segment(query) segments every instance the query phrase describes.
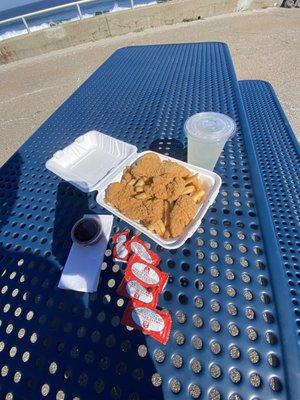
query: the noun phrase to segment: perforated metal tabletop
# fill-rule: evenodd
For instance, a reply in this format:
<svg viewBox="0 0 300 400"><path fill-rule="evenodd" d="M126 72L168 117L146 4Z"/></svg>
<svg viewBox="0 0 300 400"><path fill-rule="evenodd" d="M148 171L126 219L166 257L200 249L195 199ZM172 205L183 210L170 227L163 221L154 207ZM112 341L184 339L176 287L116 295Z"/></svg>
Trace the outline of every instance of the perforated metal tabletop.
<svg viewBox="0 0 300 400"><path fill-rule="evenodd" d="M296 400L299 396L299 335L300 331L299 258L299 149L273 91L267 83L246 81L238 85L227 46L219 43L132 47L118 50L55 112L0 170L0 273L0 392L3 399L125 399L131 400L188 399L269 400L280 399ZM171 275L159 304L172 312L173 326L169 343L165 346L120 325L125 303L115 292L122 276L122 265L112 261L110 247L107 251L97 293L89 295L57 289L57 284L71 244L70 231L75 221L85 213L105 213L95 202L95 193L85 194L47 171L44 165L56 150L64 147L86 131L95 129L137 145L140 150L152 149L182 159L186 158L186 143L183 134L183 124L187 117L197 112L209 110L229 114L238 124L238 134L226 145L216 169L224 181L220 193L195 235L178 250L168 251L149 242L162 258L161 267ZM114 219L114 231L127 226L121 221Z"/></svg>

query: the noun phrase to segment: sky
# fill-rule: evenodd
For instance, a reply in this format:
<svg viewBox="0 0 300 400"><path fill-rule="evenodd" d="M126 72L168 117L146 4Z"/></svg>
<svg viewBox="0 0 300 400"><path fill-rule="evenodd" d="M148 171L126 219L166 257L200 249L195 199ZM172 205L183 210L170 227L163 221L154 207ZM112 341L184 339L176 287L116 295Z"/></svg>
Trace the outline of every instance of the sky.
<svg viewBox="0 0 300 400"><path fill-rule="evenodd" d="M34 3L39 1L41 0L0 0L0 11L4 11L8 9L16 7L25 5L30 3Z"/></svg>

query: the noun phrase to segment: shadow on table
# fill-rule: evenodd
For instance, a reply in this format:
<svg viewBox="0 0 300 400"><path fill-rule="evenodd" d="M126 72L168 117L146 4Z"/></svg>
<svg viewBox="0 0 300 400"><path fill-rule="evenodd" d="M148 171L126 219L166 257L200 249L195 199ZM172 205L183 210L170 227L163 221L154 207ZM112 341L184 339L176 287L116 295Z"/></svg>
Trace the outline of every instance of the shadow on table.
<svg viewBox="0 0 300 400"><path fill-rule="evenodd" d="M83 217L86 214L94 214L89 209L88 198L88 194L81 191L69 183L67 182L62 182L58 184L55 206L55 216L53 226L52 253L62 267L65 263L72 245L71 234L70 236L71 230L76 221Z"/></svg>
<svg viewBox="0 0 300 400"><path fill-rule="evenodd" d="M72 246L71 231L74 224L86 214L94 214L90 211L89 206L88 193L84 193L69 183L67 182L60 182L57 188L55 215L53 226L52 253L55 258L58 262L62 269L65 264ZM90 299L90 295L87 293L82 293L81 296L82 303L87 307L89 307Z"/></svg>
<svg viewBox="0 0 300 400"><path fill-rule="evenodd" d="M16 201L20 198L20 194L18 194L20 177L22 172L22 168L23 160L20 154L17 151L0 169L0 230L1 236L4 231L4 227L7 223L14 209Z"/></svg>
<svg viewBox="0 0 300 400"><path fill-rule="evenodd" d="M165 155L170 155L168 156L184 161L188 160L187 159L187 151L183 144L180 140L167 138L162 138L154 140L150 145L148 149Z"/></svg>
<svg viewBox="0 0 300 400"><path fill-rule="evenodd" d="M151 382L151 376L157 371L149 353L145 352L145 337L137 332L129 332L120 322L124 309L123 300L117 296L116 289L122 278L121 270L117 268L110 257L106 257L97 293L90 295L56 288L61 273L60 268L67 256L70 246L69 231L74 222L88 211L88 197L66 183L60 183L58 187L53 234L52 255L44 256L35 254L23 245L21 235L15 238L15 234L19 234L22 218L18 218L18 224L14 225L15 212L23 209L17 207L19 199L21 204L23 193L19 191L23 184L22 168L23 162L22 158L17 152L0 171L0 264L1 316L0 337L1 367L7 366L7 374L0 383L0 397L6 398L7 393L14 393L14 399L41 398L41 394L50 390L51 397L62 396L69 398L77 396L82 399L105 398L118 398L163 399L162 388L154 388ZM35 202L31 202L31 207L35 207ZM24 234L29 233L24 227Z"/></svg>

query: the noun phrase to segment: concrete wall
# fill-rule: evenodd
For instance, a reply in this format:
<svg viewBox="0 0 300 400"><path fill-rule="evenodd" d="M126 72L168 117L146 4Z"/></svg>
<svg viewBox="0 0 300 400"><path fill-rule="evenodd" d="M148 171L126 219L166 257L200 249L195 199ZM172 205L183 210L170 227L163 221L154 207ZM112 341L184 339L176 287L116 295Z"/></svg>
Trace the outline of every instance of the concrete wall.
<svg viewBox="0 0 300 400"><path fill-rule="evenodd" d="M125 34L131 32L135 32L154 27L190 21L212 16L248 9L262 8L274 5L274 0L174 0L169 2L151 6L137 8L113 13L109 13L84 20L66 23L40 31L34 32L29 35L24 35L8 39L0 42L0 64L3 64L29 57L68 47L109 37Z"/></svg>

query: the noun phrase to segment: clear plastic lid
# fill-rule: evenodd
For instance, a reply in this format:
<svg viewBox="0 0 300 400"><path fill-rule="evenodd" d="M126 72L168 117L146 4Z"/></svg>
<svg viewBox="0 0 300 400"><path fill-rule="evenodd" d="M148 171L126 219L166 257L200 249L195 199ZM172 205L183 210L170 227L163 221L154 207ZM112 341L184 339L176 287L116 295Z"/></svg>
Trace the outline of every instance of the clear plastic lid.
<svg viewBox="0 0 300 400"><path fill-rule="evenodd" d="M186 120L184 127L184 129L186 136L200 141L213 142L225 142L235 134L236 130L236 124L234 120L228 116L224 114L213 112L202 112L193 115Z"/></svg>

